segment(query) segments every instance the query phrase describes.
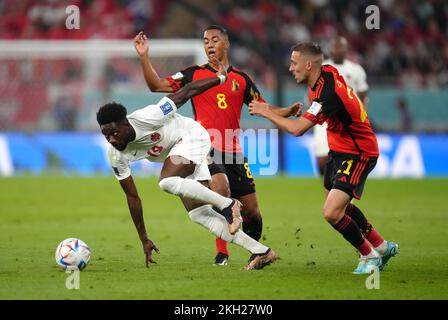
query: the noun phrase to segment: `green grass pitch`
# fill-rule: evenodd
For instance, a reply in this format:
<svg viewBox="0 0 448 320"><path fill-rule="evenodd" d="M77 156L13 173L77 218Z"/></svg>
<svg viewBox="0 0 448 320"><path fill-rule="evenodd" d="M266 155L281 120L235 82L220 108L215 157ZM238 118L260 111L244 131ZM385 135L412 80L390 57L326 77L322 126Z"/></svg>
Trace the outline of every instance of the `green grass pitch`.
<svg viewBox="0 0 448 320"><path fill-rule="evenodd" d="M155 254L156 265L146 270L142 249L128 211L123 193L114 178L74 178L50 176L45 178L34 177L0 178L0 299L287 299L448 299L448 278L447 217L446 207L448 180L368 180L362 201L357 203L370 220L386 238L399 243L401 252L380 275L380 290L368 290L365 285L366 277L351 274L357 263L356 252L322 218L322 188L318 179L295 179L287 178L257 179L257 190L264 221L263 242L272 247L281 257L278 262L262 270L254 271L241 270L249 256L247 251L230 244L231 257L228 267L213 267L214 239L210 233L190 220L178 199L159 190L155 178L137 179L140 195L143 201L146 224L150 235L161 251L160 255ZM79 237L93 249L91 264L80 274L80 290L66 290L65 283L67 274L56 266L54 255L57 244L67 237Z"/></svg>

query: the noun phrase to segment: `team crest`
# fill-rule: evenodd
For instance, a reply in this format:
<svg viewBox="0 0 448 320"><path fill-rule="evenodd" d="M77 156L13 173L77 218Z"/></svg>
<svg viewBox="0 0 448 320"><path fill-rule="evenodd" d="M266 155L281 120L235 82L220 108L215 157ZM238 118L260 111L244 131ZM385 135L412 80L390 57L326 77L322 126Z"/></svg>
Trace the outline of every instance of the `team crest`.
<svg viewBox="0 0 448 320"><path fill-rule="evenodd" d="M234 79L232 79L231 85L232 91L237 92L239 89L239 83Z"/></svg>
<svg viewBox="0 0 448 320"><path fill-rule="evenodd" d="M151 134L150 138L152 142L154 142L159 141L161 137L159 133L155 133Z"/></svg>

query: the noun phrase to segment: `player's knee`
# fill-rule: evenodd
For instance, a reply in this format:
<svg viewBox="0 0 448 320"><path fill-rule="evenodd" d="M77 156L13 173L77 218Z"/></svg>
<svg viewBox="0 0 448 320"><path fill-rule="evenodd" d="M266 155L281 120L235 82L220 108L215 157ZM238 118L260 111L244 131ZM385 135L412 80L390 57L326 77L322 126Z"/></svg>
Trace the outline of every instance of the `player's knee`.
<svg viewBox="0 0 448 320"><path fill-rule="evenodd" d="M175 195L179 195L181 187L182 179L183 178L177 177L168 177L159 181L159 187L164 191Z"/></svg>
<svg viewBox="0 0 448 320"><path fill-rule="evenodd" d="M337 211L332 208L326 207L324 207L323 212L324 219L328 222L333 225L337 223L340 219L339 214Z"/></svg>
<svg viewBox="0 0 448 320"><path fill-rule="evenodd" d="M232 196L231 195L230 189L226 186L214 186L213 189L213 191L223 196L228 198Z"/></svg>

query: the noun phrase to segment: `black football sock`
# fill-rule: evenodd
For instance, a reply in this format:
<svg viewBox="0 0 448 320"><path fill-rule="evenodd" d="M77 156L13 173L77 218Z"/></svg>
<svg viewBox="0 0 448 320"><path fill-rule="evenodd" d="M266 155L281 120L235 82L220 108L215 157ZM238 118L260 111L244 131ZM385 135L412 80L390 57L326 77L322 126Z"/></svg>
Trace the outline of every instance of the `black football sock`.
<svg viewBox="0 0 448 320"><path fill-rule="evenodd" d="M346 208L345 214L351 217L358 225L363 235L365 236L372 230L372 226L367 220L365 216L360 209L353 204L349 203Z"/></svg>
<svg viewBox="0 0 448 320"><path fill-rule="evenodd" d="M214 210L223 216L224 216L228 223L231 224L233 221L232 208L235 202L235 200L233 200L231 204L227 207L222 210L217 209L219 208L213 207Z"/></svg>
<svg viewBox="0 0 448 320"><path fill-rule="evenodd" d="M257 218L248 219L243 222L243 231L249 236L253 239L257 241L261 238L262 232L262 221L261 217L255 217Z"/></svg>
<svg viewBox="0 0 448 320"><path fill-rule="evenodd" d="M353 246L358 249L362 246L365 241L364 237L361 233L360 229L356 222L347 215L344 216L339 222L331 226L335 229L340 233L341 233L346 240Z"/></svg>

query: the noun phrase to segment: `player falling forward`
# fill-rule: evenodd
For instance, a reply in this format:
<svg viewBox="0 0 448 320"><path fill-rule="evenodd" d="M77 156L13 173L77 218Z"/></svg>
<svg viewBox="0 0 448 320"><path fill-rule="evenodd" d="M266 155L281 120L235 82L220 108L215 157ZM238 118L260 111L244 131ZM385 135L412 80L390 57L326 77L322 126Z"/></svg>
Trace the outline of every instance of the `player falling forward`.
<svg viewBox="0 0 448 320"><path fill-rule="evenodd" d="M109 149L108 156L114 172L126 196L129 209L144 249L147 267L153 262L152 251L159 252L153 241L148 238L144 222L142 205L129 166L130 162L143 159L164 163L160 174L159 185L162 190L180 197L191 219L225 241L234 243L250 251L256 257L244 268L248 269L260 269L276 260L276 255L271 249L251 238L239 229L242 219L240 213L241 203L212 191L207 187L211 178L206 159L211 146L208 133L202 126L193 120L175 113L191 97L226 81L227 74L224 68L220 68L217 76L192 82L177 92L164 97L155 105L149 105L128 115L125 107L114 102L102 106L97 113L97 120L104 136L111 145ZM221 214L217 213L211 205L219 209Z"/></svg>
<svg viewBox="0 0 448 320"><path fill-rule="evenodd" d="M377 140L371 126L366 112L362 103L335 68L328 65L322 65L323 57L319 44L311 42L303 42L292 47L291 61L289 70L294 76L297 82L307 84L309 88L309 101L313 102L302 118L293 120L281 117L271 112L267 104L255 101L250 104L249 111L252 115L259 115L269 119L280 128L296 136L300 136L317 124L327 123L328 142L330 151L325 171L324 182L326 197L323 212L325 219L351 244L359 251L361 258L354 274L370 274L375 268L384 269L389 259L398 253L398 245L392 242L386 241L368 221L360 209L351 203L352 198L360 199L368 175L375 166L379 154Z"/></svg>
<svg viewBox="0 0 448 320"><path fill-rule="evenodd" d="M238 140L238 135L240 127L239 121L243 104L248 104L254 99L264 101L255 85L249 76L243 72L229 65L227 52L230 45L226 30L220 26L209 26L204 33L204 50L209 60L207 64L200 66L195 65L166 78L160 78L152 65L148 54L149 50L148 39L143 33L139 33L134 39L135 47L140 58L145 78L150 90L156 92L175 92L192 81L212 76L218 68L218 63L223 63L228 73L228 81L192 98L192 103L196 120L207 129L212 138L212 149L210 154L213 161L208 167L212 176L211 189L224 196L236 198L242 203L243 229L249 236L258 241L262 234L262 219L256 196L255 185L248 164ZM215 265L226 265L229 257L226 242L217 237L216 242L217 253L215 257ZM274 110L283 116L288 116L297 113L297 105L287 108ZM251 255L249 262L255 257Z"/></svg>

